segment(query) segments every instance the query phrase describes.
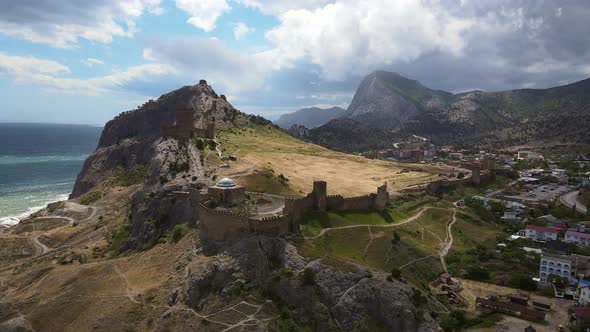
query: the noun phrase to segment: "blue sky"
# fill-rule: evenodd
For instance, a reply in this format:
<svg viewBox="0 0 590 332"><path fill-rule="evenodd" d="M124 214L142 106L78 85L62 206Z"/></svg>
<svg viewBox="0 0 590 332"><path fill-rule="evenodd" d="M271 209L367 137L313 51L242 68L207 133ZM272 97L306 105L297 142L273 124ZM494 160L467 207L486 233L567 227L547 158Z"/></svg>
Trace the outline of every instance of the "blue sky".
<svg viewBox="0 0 590 332"><path fill-rule="evenodd" d="M115 115L176 88L206 79L219 94L226 94L232 104L244 112L259 114L271 119L303 107L348 106L358 84L366 74L378 69L390 70L418 80L430 87L456 92L475 89L496 90L519 88L541 88L570 83L590 76L590 40L575 38L590 32L590 9L585 1L541 1L530 0L485 2L469 0L367 0L362 2L350 0L104 0L100 1L70 0L45 1L24 0L0 3L0 122L41 122L103 124Z"/></svg>

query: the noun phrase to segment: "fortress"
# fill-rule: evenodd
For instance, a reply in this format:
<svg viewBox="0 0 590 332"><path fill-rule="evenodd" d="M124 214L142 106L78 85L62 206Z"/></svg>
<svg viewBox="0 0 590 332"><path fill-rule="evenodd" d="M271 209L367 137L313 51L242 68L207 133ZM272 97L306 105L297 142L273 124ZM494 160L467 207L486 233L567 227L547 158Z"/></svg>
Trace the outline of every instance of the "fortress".
<svg viewBox="0 0 590 332"><path fill-rule="evenodd" d="M215 138L215 123L208 123L205 128L197 128L194 126L195 118L195 111L188 109L177 109L175 113L175 124L171 125L162 125L161 128L162 136L175 138L179 140L187 140L194 137L199 137L211 139Z"/></svg>
<svg viewBox="0 0 590 332"><path fill-rule="evenodd" d="M218 204L232 204L241 200L240 196L245 197L245 190L241 187L234 184L232 180L227 178L219 181L215 186L209 187L208 194L200 200L199 209L199 227L202 239L213 242L232 241L251 235L261 235L278 236L290 233L298 233L300 224L308 212L315 211L341 211L375 209L380 211L384 209L389 201L389 196L386 183L378 188L377 193L354 197L344 197L339 195L327 196L327 183L323 181L316 181L313 185L313 191L304 197L300 198L287 197L282 212L275 216L267 217L257 217L218 208Z"/></svg>

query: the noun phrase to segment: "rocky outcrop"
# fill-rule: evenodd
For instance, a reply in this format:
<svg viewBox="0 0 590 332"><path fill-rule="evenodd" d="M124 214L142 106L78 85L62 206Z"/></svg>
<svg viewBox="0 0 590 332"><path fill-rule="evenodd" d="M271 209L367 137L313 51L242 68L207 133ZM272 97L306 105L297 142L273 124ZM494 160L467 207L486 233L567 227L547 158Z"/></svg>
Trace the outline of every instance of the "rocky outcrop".
<svg viewBox="0 0 590 332"><path fill-rule="evenodd" d="M177 109L194 111L193 127L201 128L209 123L215 123L215 128L224 128L241 125L250 122L252 118L238 111L223 98L219 97L204 80L197 85L184 87L163 95L156 101L151 100L135 110L122 113L106 124L95 152L88 157L78 177L70 198L75 198L102 185L110 185L115 169L132 169L141 165L145 175L142 184L136 192L132 200L128 230L130 235L120 250L137 249L153 244L166 232L179 223L194 223L198 218L197 204L182 193L211 184L211 171L208 167L206 158L193 141L162 137L161 126L176 123L175 114Z"/></svg>
<svg viewBox="0 0 590 332"><path fill-rule="evenodd" d="M422 111L436 109L447 105L454 96L447 92L428 89L416 81L408 79L395 73L380 71L376 71L365 77L358 88L344 117L348 118L375 128L386 129L399 129L411 118L417 115Z"/></svg>
<svg viewBox="0 0 590 332"><path fill-rule="evenodd" d="M96 151L88 157L77 179L70 198L75 198L90 190L110 175L109 171L118 166L129 168L139 165L145 165L155 170L161 165L152 165L153 159L163 159L161 153L168 151L160 144L167 144L161 133L161 126L175 123L175 113L177 109L191 110L195 112L194 126L200 127L209 122L214 122L217 128L226 128L247 121L248 117L237 110L224 99L219 97L212 88L204 82L197 85L184 87L163 95L155 101L151 100L135 110L122 113L106 124L104 128ZM157 182L159 178L151 176L147 181Z"/></svg>
<svg viewBox="0 0 590 332"><path fill-rule="evenodd" d="M367 317L380 323L389 331L436 331L437 324L428 313L431 299L421 292L402 282L386 280L386 275L352 264L345 269L336 269L318 260L308 262L298 254L294 246L283 239L258 237L240 241L216 254L214 259L206 263L204 269L202 260L192 262L188 267L184 281L180 289L175 290L171 297L198 310L204 306L208 295L218 289L221 296L231 293L232 289L246 285L260 289L287 304L296 320L319 331L337 330L348 331L356 331L358 322Z"/></svg>

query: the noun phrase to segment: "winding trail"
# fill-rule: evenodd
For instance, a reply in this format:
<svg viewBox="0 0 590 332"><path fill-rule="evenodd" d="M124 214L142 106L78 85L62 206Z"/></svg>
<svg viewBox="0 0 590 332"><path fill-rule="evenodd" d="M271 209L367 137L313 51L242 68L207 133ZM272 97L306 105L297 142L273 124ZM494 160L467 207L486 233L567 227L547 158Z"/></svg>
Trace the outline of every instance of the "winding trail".
<svg viewBox="0 0 590 332"><path fill-rule="evenodd" d="M448 225L447 228L447 237L438 253L439 257L440 257L441 263L445 272L448 272L445 257L448 253L449 251L452 247L453 242L452 227L456 222L457 220L456 215L457 211L457 207L453 208L453 215L451 221Z"/></svg>
<svg viewBox="0 0 590 332"><path fill-rule="evenodd" d="M383 228L394 228L414 221L418 219L426 210L433 209L439 209L435 207L426 207L421 209L418 213L411 217L399 223L388 225L375 225L359 224L346 226L327 228L322 229L318 235L310 237L302 237L307 240L311 240L316 239L324 235L328 232L332 230L336 230L366 227Z"/></svg>

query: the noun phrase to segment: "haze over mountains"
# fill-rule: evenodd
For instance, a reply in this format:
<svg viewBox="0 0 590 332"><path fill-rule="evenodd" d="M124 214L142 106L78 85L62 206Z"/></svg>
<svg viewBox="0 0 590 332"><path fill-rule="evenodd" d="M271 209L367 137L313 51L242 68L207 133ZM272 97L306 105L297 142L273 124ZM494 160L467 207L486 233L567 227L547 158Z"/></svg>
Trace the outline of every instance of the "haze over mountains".
<svg viewBox="0 0 590 332"><path fill-rule="evenodd" d="M478 146L491 145L498 147L522 144L530 144L547 147L564 147L588 150L590 139L584 131L590 123L590 79L563 86L546 89L524 89L495 92L474 91L457 94L429 88L419 82L391 72L377 71L367 76L360 84L346 113L339 119L332 120L310 131L305 138L320 144L324 144L335 149L349 151L354 147L361 150L390 145L390 142L383 142L383 137L402 137L414 134L426 137L438 145L457 144ZM366 144L350 144L350 133L371 131L370 135L366 135L360 140ZM344 125L341 119L351 120ZM299 122L306 121L300 117Z"/></svg>
<svg viewBox="0 0 590 332"><path fill-rule="evenodd" d="M324 109L316 107L312 107L310 108L304 108L292 113L282 115L275 123L282 128L287 129L296 124L302 125L311 129L320 126L324 124L332 119L342 117L347 111L339 107L335 107Z"/></svg>

